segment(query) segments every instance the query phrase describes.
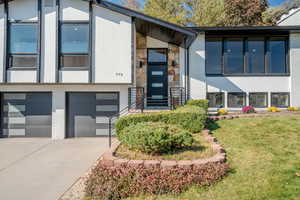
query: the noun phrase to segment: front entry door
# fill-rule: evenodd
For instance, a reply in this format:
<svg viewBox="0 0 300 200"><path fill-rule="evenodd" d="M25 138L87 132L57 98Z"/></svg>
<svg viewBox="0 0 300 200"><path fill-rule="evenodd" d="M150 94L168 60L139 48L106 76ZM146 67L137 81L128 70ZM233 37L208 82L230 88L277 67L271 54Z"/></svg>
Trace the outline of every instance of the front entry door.
<svg viewBox="0 0 300 200"><path fill-rule="evenodd" d="M148 56L147 85L147 106L168 106L168 61L167 54L168 50L166 49L148 49Z"/></svg>

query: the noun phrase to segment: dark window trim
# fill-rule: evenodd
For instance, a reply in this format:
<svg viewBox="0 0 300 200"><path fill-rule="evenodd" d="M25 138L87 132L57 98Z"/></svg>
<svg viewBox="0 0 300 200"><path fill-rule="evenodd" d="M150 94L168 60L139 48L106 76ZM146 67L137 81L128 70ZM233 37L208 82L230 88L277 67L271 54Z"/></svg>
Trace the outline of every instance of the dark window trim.
<svg viewBox="0 0 300 200"><path fill-rule="evenodd" d="M242 107L247 105L247 93L245 92L228 92L227 95L227 107L230 108L242 108ZM243 94L244 98L244 100L245 104L241 106L235 107L230 107L229 104L229 98L230 94L234 94L232 95L237 94Z"/></svg>
<svg viewBox="0 0 300 200"><path fill-rule="evenodd" d="M207 48L207 42L208 40L212 40L216 41L216 40L221 42L221 55L222 53L221 60L221 72L223 75L224 71L224 38L216 37L208 37L207 39L206 37L205 45L205 49L208 49ZM207 67L205 67L205 74L208 75L208 74L212 76L219 75L219 73L208 73L207 71ZM205 59L205 66L208 66L208 59ZM205 51L205 58L209 57L206 55L208 55L206 50Z"/></svg>
<svg viewBox="0 0 300 200"><path fill-rule="evenodd" d="M258 35L254 34L256 35L212 35L206 36L205 44L208 40L218 40L218 39L222 41L222 55L221 60L222 58L221 74L215 73L208 73L205 66L205 72L207 77L208 76L212 77L217 76L222 76L226 77L235 76L290 76L290 62L289 58L290 52L289 36L287 35ZM225 52L225 43L228 38L240 38L243 42L243 47L244 69L244 73L240 73L232 74L225 73L225 57L226 59ZM247 58L248 56L246 47L249 41L249 38L264 38L265 45L264 52L265 50L264 58L265 60L264 73L248 73ZM269 57L268 44L271 40L276 38L280 38L285 40L286 60L285 73L269 73L269 61L268 63ZM206 67L207 65L208 60L206 58L205 60L205 65ZM207 55L208 51L205 51L205 55Z"/></svg>
<svg viewBox="0 0 300 200"><path fill-rule="evenodd" d="M221 107L222 108L225 108L225 92L207 92L206 94L206 98L208 101L208 95L211 94L221 94L222 96L222 101L223 107ZM220 107L209 107L210 108L220 108Z"/></svg>
<svg viewBox="0 0 300 200"><path fill-rule="evenodd" d="M286 108L290 106L290 99L291 101L290 97L290 93L288 92L272 92L271 95L271 106L277 107L280 108ZM273 100L273 95L288 95L288 106L282 106L274 105Z"/></svg>
<svg viewBox="0 0 300 200"><path fill-rule="evenodd" d="M252 106L254 106L250 104L250 96L253 95L258 94L262 94L266 95L266 99L267 105L265 106L257 106L259 107L255 106L255 108L267 108L269 104L269 99L268 92L249 92L249 98L248 96L249 101L249 105Z"/></svg>

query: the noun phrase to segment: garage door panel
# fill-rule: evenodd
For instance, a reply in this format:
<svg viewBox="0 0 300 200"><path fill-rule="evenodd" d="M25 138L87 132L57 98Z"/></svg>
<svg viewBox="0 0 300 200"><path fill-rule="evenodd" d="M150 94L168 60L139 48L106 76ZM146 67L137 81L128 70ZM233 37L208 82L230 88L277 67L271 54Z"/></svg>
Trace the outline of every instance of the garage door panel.
<svg viewBox="0 0 300 200"><path fill-rule="evenodd" d="M2 135L6 137L51 137L52 125L52 97L51 93L3 93L1 98L3 111L1 120L2 122Z"/></svg>
<svg viewBox="0 0 300 200"><path fill-rule="evenodd" d="M88 137L107 136L108 134L109 120L108 116L118 113L119 107L118 93L68 93L68 133L67 137Z"/></svg>

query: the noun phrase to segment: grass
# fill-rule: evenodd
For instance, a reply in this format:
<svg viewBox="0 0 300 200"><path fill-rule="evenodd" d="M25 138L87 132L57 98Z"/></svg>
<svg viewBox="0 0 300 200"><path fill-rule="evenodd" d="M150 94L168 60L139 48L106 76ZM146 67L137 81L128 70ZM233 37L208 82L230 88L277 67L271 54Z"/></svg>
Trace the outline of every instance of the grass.
<svg viewBox="0 0 300 200"><path fill-rule="evenodd" d="M125 158L133 160L191 160L198 159L207 158L214 155L215 154L212 149L210 145L208 143L204 138L202 134L198 133L199 134L193 134L193 137L195 141L192 147L182 149L175 152L169 153L171 154L155 155L151 155L137 151L130 150L124 145L120 145L117 150L116 152L116 156L121 158Z"/></svg>
<svg viewBox="0 0 300 200"><path fill-rule="evenodd" d="M183 194L175 196L170 195L164 196L144 196L133 198L127 200L210 200L300 200L300 177L296 175L300 172L300 117L297 116L285 117L256 118L250 119L242 119L226 120L220 121L210 127L214 129L213 133L227 150L228 156L228 162L233 170L228 176L218 183L212 186L203 188L197 187L193 187Z"/></svg>

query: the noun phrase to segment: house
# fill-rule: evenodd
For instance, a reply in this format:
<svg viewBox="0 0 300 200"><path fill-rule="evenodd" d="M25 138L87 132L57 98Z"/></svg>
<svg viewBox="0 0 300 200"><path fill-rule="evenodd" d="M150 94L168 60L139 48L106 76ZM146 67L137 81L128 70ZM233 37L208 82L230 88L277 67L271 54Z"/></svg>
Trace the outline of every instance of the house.
<svg viewBox="0 0 300 200"><path fill-rule="evenodd" d="M186 98L199 99L209 98L211 110L223 107L234 110L250 104L262 109L272 105L280 107L300 106L300 39L300 24L266 27L203 27L191 28L178 26L102 0L0 0L0 76L1 108L1 137L51 137L55 139L78 137L108 136L109 117L131 106L143 103L147 107L164 107Z"/></svg>

